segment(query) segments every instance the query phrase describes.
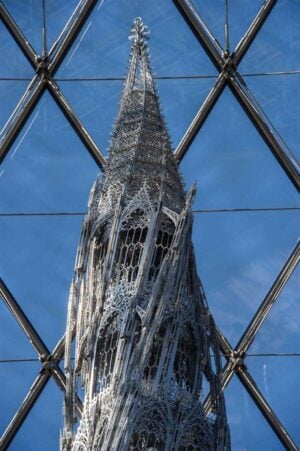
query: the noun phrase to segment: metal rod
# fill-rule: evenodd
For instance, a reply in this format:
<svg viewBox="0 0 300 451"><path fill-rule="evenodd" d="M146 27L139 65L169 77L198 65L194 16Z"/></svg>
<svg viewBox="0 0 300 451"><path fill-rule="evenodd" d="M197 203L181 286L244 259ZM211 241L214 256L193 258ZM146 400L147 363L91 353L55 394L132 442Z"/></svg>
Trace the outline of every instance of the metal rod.
<svg viewBox="0 0 300 451"><path fill-rule="evenodd" d="M60 368L58 367L54 367L52 371L52 375L55 381L59 387L63 392L66 392L66 378L64 374ZM75 402L76 410L79 416L80 417L81 417L83 410L83 406L81 401L78 396L79 395L75 395Z"/></svg>
<svg viewBox="0 0 300 451"><path fill-rule="evenodd" d="M67 24L60 36L61 43L58 48L56 43L51 47L49 54L51 61L49 65L49 72L54 74L62 62L65 55L80 32L85 22L89 16L93 8L97 2L97 0L84 0L79 3L71 19Z"/></svg>
<svg viewBox="0 0 300 451"><path fill-rule="evenodd" d="M178 9L179 9L198 39L199 39L201 43L210 57L212 61L218 70L222 64L222 54L223 50L222 48L216 39L212 34L201 17L200 16L190 0L173 0Z"/></svg>
<svg viewBox="0 0 300 451"><path fill-rule="evenodd" d="M36 379L30 389L22 404L18 410L0 439L0 447L1 451L5 451L9 446L13 439L25 420L27 416L37 400L39 396L49 380L50 375L45 373L46 372L41 372Z"/></svg>
<svg viewBox="0 0 300 451"><path fill-rule="evenodd" d="M240 339L236 347L236 353L245 354L251 345L258 331L265 320L268 314L288 280L298 263L300 258L300 242L298 242L292 251L265 298Z"/></svg>
<svg viewBox="0 0 300 451"><path fill-rule="evenodd" d="M47 42L46 25L46 17L45 4L45 0L42 0L43 21L42 39L42 55L45 56L47 55Z"/></svg>
<svg viewBox="0 0 300 451"><path fill-rule="evenodd" d="M192 210L192 214L225 213L241 213L248 212L246 213L259 212L284 212L288 211L291 212L300 211L300 207L271 207L269 208L263 207L259 208L243 208L221 209L208 209ZM87 211L83 211L81 212L14 212L0 213L0 217L31 217L56 216L83 216L87 214Z"/></svg>
<svg viewBox="0 0 300 451"><path fill-rule="evenodd" d="M0 17L8 30L16 42L23 52L35 70L37 66L37 54L33 48L23 34L12 18L2 2L0 2Z"/></svg>
<svg viewBox="0 0 300 451"><path fill-rule="evenodd" d="M234 370L235 364L231 361L229 361L226 365L222 373L221 382L221 387L222 391L224 391L234 374ZM209 415L212 409L211 398L211 394L209 393L205 399L203 405L204 411L206 415Z"/></svg>
<svg viewBox="0 0 300 451"><path fill-rule="evenodd" d="M0 280L0 295L10 311L13 315L28 338L29 340L35 348L39 355L49 355L50 352L40 337L27 317L1 278Z"/></svg>
<svg viewBox="0 0 300 451"><path fill-rule="evenodd" d="M233 350L233 349L229 342L219 329L217 327L217 334L220 346L222 352L225 356L229 356L232 354Z"/></svg>
<svg viewBox="0 0 300 451"><path fill-rule="evenodd" d="M244 81L239 77L233 74L229 79L229 85L233 93L243 108L246 112L261 135L295 186L300 191L300 168L296 159L282 139L281 140L276 130L265 115L257 102L253 102L254 98L247 87Z"/></svg>
<svg viewBox="0 0 300 451"><path fill-rule="evenodd" d="M40 77L40 76L36 74L32 81L28 87L24 95L9 119L2 131L2 138L0 142L0 163L2 162L9 150L12 145L18 136L19 132L28 119L32 111L44 92L46 84L45 79Z"/></svg>
<svg viewBox="0 0 300 451"><path fill-rule="evenodd" d="M105 158L102 153L85 128L74 111L69 104L67 100L63 95L58 85L52 79L48 81L48 85L49 91L56 102L59 106L66 117L72 126L76 131L78 135L92 156L99 167L103 169L105 165Z"/></svg>
<svg viewBox="0 0 300 451"><path fill-rule="evenodd" d="M229 23L228 0L225 0L225 53L228 54L229 54L230 50L230 46L229 29Z"/></svg>
<svg viewBox="0 0 300 451"><path fill-rule="evenodd" d="M258 388L255 382L249 373L245 368L239 367L237 371L237 375L243 385L246 389L257 406L260 410L279 439L285 448L290 451L297 451L298 448L278 418L275 413L267 402L262 394Z"/></svg>
<svg viewBox="0 0 300 451"><path fill-rule="evenodd" d="M224 89L226 84L226 80L224 76L220 74L216 83L207 96L186 132L180 142L175 152L175 157L177 161L181 161L190 146L195 138L199 130L205 121L213 107L217 101Z"/></svg>
<svg viewBox="0 0 300 451"><path fill-rule="evenodd" d="M65 334L64 334L55 347L52 353L53 358L60 361L64 356L65 348Z"/></svg>
<svg viewBox="0 0 300 451"><path fill-rule="evenodd" d="M276 3L277 0L265 0L265 2L260 9L258 13L250 25L247 31L238 44L234 52L234 64L238 65L250 46L252 42L258 33L266 19L268 17Z"/></svg>

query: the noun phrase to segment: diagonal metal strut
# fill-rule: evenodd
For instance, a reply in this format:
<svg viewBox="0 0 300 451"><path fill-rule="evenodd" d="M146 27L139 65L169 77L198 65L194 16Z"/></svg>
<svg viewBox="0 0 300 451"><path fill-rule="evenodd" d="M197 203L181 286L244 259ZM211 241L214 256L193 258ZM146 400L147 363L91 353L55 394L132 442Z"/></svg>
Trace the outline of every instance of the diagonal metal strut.
<svg viewBox="0 0 300 451"><path fill-rule="evenodd" d="M70 105L53 78L54 73L62 62L65 55L80 31L96 3L96 0L84 0L79 3L71 18L62 32L58 40L52 47L49 54L41 57L37 55L24 36L2 3L0 3L0 16L7 28L34 68L36 72L32 80L8 121L1 132L0 141L0 163L2 162L34 108L46 89L48 89L50 93L93 158L102 170L105 164L105 159L101 151L91 137Z"/></svg>
<svg viewBox="0 0 300 451"><path fill-rule="evenodd" d="M227 363L223 370L221 384L224 390L234 375L236 374L274 431L281 442L287 449L296 451L298 448L264 397L259 390L249 372L247 371L244 359L250 346L272 307L298 264L300 259L300 242L298 242L293 249L260 306L234 349L220 331L218 331L219 342L222 351L227 360ZM205 400L204 407L207 413L211 410L210 395Z"/></svg>
<svg viewBox="0 0 300 451"><path fill-rule="evenodd" d="M4 451L8 447L29 413L51 376L52 376L61 390L65 391L66 387L66 380L64 374L58 365L64 354L64 346L65 338L63 337L58 343L52 353L49 350L35 329L14 297L5 284L0 278L0 296L37 352L42 365L40 372L30 389L23 402L2 436L0 442L0 449ZM76 408L80 416L82 410L82 405L80 400L77 396L76 403Z"/></svg>
<svg viewBox="0 0 300 451"><path fill-rule="evenodd" d="M300 166L296 159L265 114L237 70L237 66L243 57L268 16L276 3L276 0L266 0L243 37L236 47L235 51L230 54L222 51L216 40L193 5L192 0L173 0L212 61L220 73L220 76L214 88L211 90L175 151L175 155L178 160L182 159L221 93L227 84L235 96L291 180L297 189L300 190Z"/></svg>

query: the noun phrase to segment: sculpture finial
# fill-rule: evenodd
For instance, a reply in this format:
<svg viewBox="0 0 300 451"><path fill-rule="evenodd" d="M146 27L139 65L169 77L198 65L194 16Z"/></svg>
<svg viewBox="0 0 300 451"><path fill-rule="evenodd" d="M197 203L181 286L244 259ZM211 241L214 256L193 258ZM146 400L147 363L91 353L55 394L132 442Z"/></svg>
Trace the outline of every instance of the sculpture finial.
<svg viewBox="0 0 300 451"><path fill-rule="evenodd" d="M133 44L142 48L146 48L147 46L147 42L146 42L149 38L150 33L147 26L145 26L141 18L137 17L134 21L134 23L130 31L129 38L131 40L133 40Z"/></svg>

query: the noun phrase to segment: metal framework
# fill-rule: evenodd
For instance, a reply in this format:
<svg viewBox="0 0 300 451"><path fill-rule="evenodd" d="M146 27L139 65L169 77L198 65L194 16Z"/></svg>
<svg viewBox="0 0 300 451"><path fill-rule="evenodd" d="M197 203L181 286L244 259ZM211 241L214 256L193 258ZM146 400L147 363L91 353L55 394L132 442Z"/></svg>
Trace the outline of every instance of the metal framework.
<svg viewBox="0 0 300 451"><path fill-rule="evenodd" d="M175 155L179 162L182 159L227 84L228 85L280 163L294 185L300 189L299 165L295 158L265 115L237 70L238 65L275 5L277 0L266 0L233 53L227 48L223 52L190 0L173 0L212 61L220 73L217 82L203 103L176 150ZM45 46L41 57L36 53L2 3L0 3L0 18L3 22L36 72L25 93L1 133L0 144L0 162L4 159L46 88L49 91L101 169L106 162L101 152L68 103L53 77L68 50L80 32L97 1L93 0L81 0L58 39L47 54ZM240 340L237 346L234 350L224 336L219 333L221 349L228 361L222 376L222 385L225 390L232 376L236 374L276 433L281 442L287 449L296 450L297 447L264 398L245 366L245 359L249 346L300 259L300 246L298 242L259 309ZM16 414L8 426L0 441L0 449L7 449L50 377L54 377L59 387L66 390L65 377L57 365L64 355L64 336L51 354L2 280L0 284L0 295L37 351L41 361L41 370ZM209 397L205 401L206 412L211 409L211 401ZM76 403L78 412L83 409L78 399Z"/></svg>

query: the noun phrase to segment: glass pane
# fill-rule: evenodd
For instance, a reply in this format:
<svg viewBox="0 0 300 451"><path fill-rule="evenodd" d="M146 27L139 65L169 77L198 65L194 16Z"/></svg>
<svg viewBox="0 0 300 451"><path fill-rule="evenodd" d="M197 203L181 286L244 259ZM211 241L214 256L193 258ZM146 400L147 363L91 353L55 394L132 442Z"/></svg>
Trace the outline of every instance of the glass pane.
<svg viewBox="0 0 300 451"><path fill-rule="evenodd" d="M167 126L169 130L171 138L174 148L176 148L201 106L215 82L215 78L211 79L167 80L159 80L158 84L161 107L166 119Z"/></svg>
<svg viewBox="0 0 300 451"><path fill-rule="evenodd" d="M231 445L233 451L244 451L263 450L282 451L284 448L279 441L266 421L263 416L239 381L235 375L225 390L226 407L231 436Z"/></svg>
<svg viewBox="0 0 300 451"><path fill-rule="evenodd" d="M62 425L62 410L63 396L61 392L54 381L50 379L30 413L14 439L9 449L12 451L28 450L33 451L51 451L59 449L59 444L60 432Z"/></svg>
<svg viewBox="0 0 300 451"><path fill-rule="evenodd" d="M200 16L210 31L219 43L221 47L225 50L225 0L194 0L193 2Z"/></svg>
<svg viewBox="0 0 300 451"><path fill-rule="evenodd" d="M284 71L299 70L300 46L300 28L299 24L300 6L300 2L288 0L278 0L269 16L240 64L240 72Z"/></svg>
<svg viewBox="0 0 300 451"><path fill-rule="evenodd" d="M251 0L251 3L247 0L228 0L228 11L229 33L229 48L232 52L249 27L252 21L261 7L263 0ZM225 0L194 0L193 3L202 19L223 50L226 50L225 33L226 11L225 4Z"/></svg>
<svg viewBox="0 0 300 451"><path fill-rule="evenodd" d="M0 410L0 435L2 435L5 430L23 401L36 377L41 367L39 362L13 362L9 363L0 363L0 373L1 395L1 403L2 407ZM18 449L30 449L28 446L27 447Z"/></svg>
<svg viewBox="0 0 300 451"><path fill-rule="evenodd" d="M292 274L279 296L265 321L257 335L249 351L250 354L254 353L300 353L300 298L299 294L300 290L300 263Z"/></svg>
<svg viewBox="0 0 300 451"><path fill-rule="evenodd" d="M19 80L13 80L15 81L7 80L0 80L0 100L1 104L0 113L0 129L1 131L21 98L25 92L28 84L28 82Z"/></svg>
<svg viewBox="0 0 300 451"><path fill-rule="evenodd" d="M0 295L0 322L1 326L0 333L0 360L17 359L31 359L37 357L37 353L30 342L28 338L19 325L17 321L8 308ZM9 286L8 288L14 297L14 294ZM0 217L0 225L2 230L2 222ZM0 266L3 266L1 261ZM16 299L17 303L18 299Z"/></svg>
<svg viewBox="0 0 300 451"><path fill-rule="evenodd" d="M79 1L80 0L70 0L66 1L56 0L49 1L45 1L45 16L46 20L47 40L47 47L49 52L52 45L59 35L68 21L75 9Z"/></svg>
<svg viewBox="0 0 300 451"><path fill-rule="evenodd" d="M88 81L58 82L64 95L72 106L90 135L100 148L103 154L107 154L110 138L119 107L123 85L123 81L101 81Z"/></svg>
<svg viewBox="0 0 300 451"><path fill-rule="evenodd" d="M123 87L123 81L119 80L115 81L101 81L78 81L74 82L59 81L60 86L63 93L69 101L90 134L100 147L103 153L106 153L109 145L109 139L118 110ZM157 80L162 112L165 114L167 124L174 147L176 147L186 131L212 86L214 82L214 77L211 79Z"/></svg>
<svg viewBox="0 0 300 451"><path fill-rule="evenodd" d="M188 188L197 180L198 192L194 205L194 209L221 208L293 207L300 206L300 201L298 192L246 115L229 89L225 89L181 163L181 169Z"/></svg>
<svg viewBox="0 0 300 451"><path fill-rule="evenodd" d="M300 75L292 75L247 77L246 82L260 105L279 133L298 159L300 159L300 151L299 147L300 135L299 125L300 117L300 96L299 89Z"/></svg>
<svg viewBox="0 0 300 451"><path fill-rule="evenodd" d="M232 345L236 344L242 333L264 298L297 241L299 233L300 212L291 212L282 211L276 212L227 213L195 214L194 219L193 241L195 248L199 275L202 280L209 304L217 324Z"/></svg>
<svg viewBox="0 0 300 451"><path fill-rule="evenodd" d="M0 21L0 49L1 53L0 76L1 78L14 77L32 77L34 74L34 69L28 61L7 29L1 19Z"/></svg>
<svg viewBox="0 0 300 451"><path fill-rule="evenodd" d="M72 211L79 212L85 211L90 190L96 175L99 171L98 167L47 91L32 113L1 167L0 188L2 195L1 212L68 212Z"/></svg>
<svg viewBox="0 0 300 451"><path fill-rule="evenodd" d="M76 252L79 240L83 216L71 216L57 217L53 216L29 217L0 217L1 224L0 244L1 248L0 271L5 282L43 340L51 351L64 333L66 324L67 304L70 284L73 274Z"/></svg>
<svg viewBox="0 0 300 451"><path fill-rule="evenodd" d="M168 0L155 1L135 0L130 1L122 0L117 2L100 2L94 9L79 36L68 53L62 65L58 71L57 76L62 77L122 77L126 72L129 50L128 34L135 17L141 16L151 32L150 51L152 58L155 74L173 76L205 74L216 74L216 70L208 57L173 3Z"/></svg>
<svg viewBox="0 0 300 451"><path fill-rule="evenodd" d="M230 47L232 51L235 49L238 43L245 33L247 32L250 25L260 9L264 2L264 0L228 0L229 31L230 41Z"/></svg>
<svg viewBox="0 0 300 451"><path fill-rule="evenodd" d="M3 2L6 8L26 38L37 53L40 54L42 53L42 35L43 21L42 4L42 0L28 0L24 2L19 0L4 0Z"/></svg>
<svg viewBox="0 0 300 451"><path fill-rule="evenodd" d="M246 362L249 370L253 376L259 388L285 428L297 445L300 443L300 433L299 429L300 415L299 405L300 393L300 381L299 377L300 371L300 357L277 357L249 357Z"/></svg>

